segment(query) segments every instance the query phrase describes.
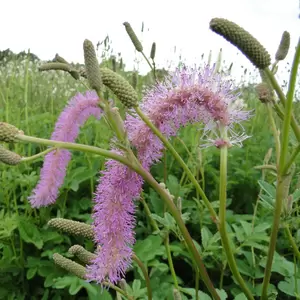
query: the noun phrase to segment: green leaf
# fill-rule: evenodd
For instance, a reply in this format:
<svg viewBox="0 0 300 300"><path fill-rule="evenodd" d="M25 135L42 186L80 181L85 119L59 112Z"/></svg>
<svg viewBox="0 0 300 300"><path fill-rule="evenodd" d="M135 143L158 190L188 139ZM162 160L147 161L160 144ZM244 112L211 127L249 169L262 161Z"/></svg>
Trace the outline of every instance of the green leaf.
<svg viewBox="0 0 300 300"><path fill-rule="evenodd" d="M76 295L83 287L81 283L81 279L80 279L76 277L75 277L69 288L69 291L70 295Z"/></svg>
<svg viewBox="0 0 300 300"><path fill-rule="evenodd" d="M264 191L271 197L274 199L276 198L276 188L272 185L267 182L262 180L258 180L258 183L262 189Z"/></svg>
<svg viewBox="0 0 300 300"><path fill-rule="evenodd" d="M212 236L212 234L211 233L207 227L202 227L201 230L201 238L202 244L205 250L207 248L209 241L209 240Z"/></svg>
<svg viewBox="0 0 300 300"><path fill-rule="evenodd" d="M235 296L234 300L247 300L247 298L244 293L242 293L238 294L237 296Z"/></svg>
<svg viewBox="0 0 300 300"><path fill-rule="evenodd" d="M300 292L300 280L298 277L295 283L295 277L288 277L290 278L286 278L285 281L283 281L279 282L278 286L279 290L288 295L296 297L296 291L298 291L298 296Z"/></svg>
<svg viewBox="0 0 300 300"><path fill-rule="evenodd" d="M27 270L26 274L26 278L29 280L33 278L35 275L37 271L37 267L33 268L31 268Z"/></svg>
<svg viewBox="0 0 300 300"><path fill-rule="evenodd" d="M153 259L158 255L163 255L165 251L164 252L164 248L162 245L162 239L160 236L156 235L152 235L145 238L147 239L142 240L138 240L134 246L134 251L139 258L144 262L145 262L149 261Z"/></svg>
<svg viewBox="0 0 300 300"><path fill-rule="evenodd" d="M246 237L247 236L251 235L252 231L252 224L244 221L240 221L241 224L243 228L245 233L246 233Z"/></svg>
<svg viewBox="0 0 300 300"><path fill-rule="evenodd" d="M43 246L43 241L41 237L40 232L37 227L33 224L31 219L20 218L18 221L18 228L21 238L27 243L31 243L35 245L38 249L41 249Z"/></svg>

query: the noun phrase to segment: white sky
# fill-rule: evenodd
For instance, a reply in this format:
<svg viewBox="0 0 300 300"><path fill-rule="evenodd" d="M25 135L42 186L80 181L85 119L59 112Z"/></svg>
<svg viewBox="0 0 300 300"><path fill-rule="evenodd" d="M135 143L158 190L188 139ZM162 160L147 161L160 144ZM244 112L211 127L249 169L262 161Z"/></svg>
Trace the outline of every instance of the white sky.
<svg viewBox="0 0 300 300"><path fill-rule="evenodd" d="M2 0L0 24L1 31L0 50L8 48L15 52L29 49L43 60L52 59L57 52L69 61L83 62L82 42L86 37L95 44L104 39L107 33L112 41L112 47L115 53L121 52L128 70L138 66L134 62L135 57L141 58L135 51L122 23L127 20L132 26L142 41L146 55L149 56L152 42L155 41L157 45L156 60L158 67L167 66L168 61L178 62L179 53L187 63L194 64L200 62L202 53L207 57L210 49L213 50L213 62L217 57L219 49L223 47L223 57L229 65L233 61L235 72L241 70L241 65L249 68L250 64L242 54L236 55L239 51L221 37L209 30L209 21L214 17L223 17L235 22L253 34L267 49L273 58L283 31L288 30L291 34L291 48L287 61L291 62L295 46L300 34L300 20L298 16L300 12L300 5L299 0L176 0L152 0L148 1L136 0L112 0L108 1L94 0ZM138 69L143 73L149 71L147 64L142 59ZM142 21L145 25L145 31L141 33ZM287 64L283 63L280 68L284 69ZM176 45L177 53L173 52Z"/></svg>

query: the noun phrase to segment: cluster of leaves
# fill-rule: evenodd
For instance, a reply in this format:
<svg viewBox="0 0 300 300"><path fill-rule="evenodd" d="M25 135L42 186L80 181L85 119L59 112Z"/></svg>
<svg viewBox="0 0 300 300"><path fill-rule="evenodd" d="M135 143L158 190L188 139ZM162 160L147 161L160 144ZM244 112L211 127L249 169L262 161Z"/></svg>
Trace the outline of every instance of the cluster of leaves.
<svg viewBox="0 0 300 300"><path fill-rule="evenodd" d="M70 237L49 229L46 224L52 217L61 217L91 223L92 199L98 173L103 167L103 158L80 153L75 153L57 203L51 207L37 210L31 208L27 199L38 180L42 159L32 164L23 164L12 169L0 164L0 299L101 299L106 300L115 299L114 293L70 275L53 264L52 255L56 252L70 258L69 247L75 244L83 245L88 251L93 251L93 243L79 238ZM274 178L270 175L263 176L254 167L262 164L264 155L273 144L265 118L265 108L258 102L251 86L244 89L244 100L250 109L254 109L254 116L245 126L246 133L252 137L245 142L243 148L232 148L229 153L227 229L230 235L239 270L247 280L249 286L254 296L260 294L274 203ZM58 72L38 73L37 65L25 60L12 62L0 71L10 75L0 79L0 119L11 123L22 129L29 135L49 138L56 119L69 97L84 88L64 74ZM174 284L165 248L165 236L169 236L175 272L183 299L195 299L198 280L190 256L186 249L174 219L165 209L158 195L146 185L143 195L151 210L151 217L159 226L160 232L155 231L142 203L137 203L137 217L135 253L148 268L154 299L173 299ZM200 198L182 171L170 155L166 153L162 162L154 166L152 172L157 180L165 182L175 201L182 201L182 215L222 299L245 299L238 286L232 279L222 248L219 234ZM201 124L197 127L187 127L172 141L199 181L216 209L218 206L219 154L217 149L203 149L198 147L202 132ZM296 293L300 294L300 280L299 263L293 256L285 235L280 233L278 247L273 266L272 290L277 299L293 299ZM108 148L111 135L104 120L97 122L90 120L82 129L78 142ZM148 299L144 278L139 268L134 264L126 276L126 292L133 299ZM18 144L14 149L17 153L31 155L45 149L39 146ZM300 241L296 210L287 220L292 229L298 246ZM143 87L151 82L151 77L138 76L137 90L140 94ZM116 70L130 81L133 74L124 70L119 57ZM211 299L200 284L198 295L200 299ZM293 199L296 207L300 195L295 181ZM108 66L112 65L110 59L103 62ZM113 97L107 90L106 97Z"/></svg>

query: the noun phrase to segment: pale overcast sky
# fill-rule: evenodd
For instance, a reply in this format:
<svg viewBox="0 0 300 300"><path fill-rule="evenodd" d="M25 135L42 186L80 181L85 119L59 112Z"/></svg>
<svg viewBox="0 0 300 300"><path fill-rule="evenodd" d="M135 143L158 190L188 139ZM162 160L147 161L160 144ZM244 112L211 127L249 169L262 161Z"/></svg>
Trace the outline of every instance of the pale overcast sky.
<svg viewBox="0 0 300 300"><path fill-rule="evenodd" d="M241 54L235 55L238 51L221 37L209 30L209 23L212 17L223 17L235 22L242 26L262 42L273 57L275 53L283 31L287 29L291 34L291 49L287 61L291 62L294 49L300 34L299 0L169 0L152 0L148 1L136 0L87 0L83 1L69 0L2 0L0 24L1 31L0 50L11 48L15 53L29 48L43 60L52 59L57 52L69 61L83 62L82 42L86 37L95 44L109 35L115 53L121 52L128 69L135 67L134 59L141 56L136 53L122 24L125 20L130 23L142 41L146 55L149 55L152 42L157 42L157 51L156 60L159 67L166 66L168 61L177 62L180 53L183 60L190 64L194 64L200 61L202 52L208 57L209 49L213 50L213 59L216 59L219 49L223 47L223 57L229 65L233 60L236 71L242 65L249 68L250 64ZM149 70L143 60L138 66L143 73ZM145 31L141 34L142 21L145 25ZM174 55L174 46L178 51ZM284 69L285 63L280 67Z"/></svg>

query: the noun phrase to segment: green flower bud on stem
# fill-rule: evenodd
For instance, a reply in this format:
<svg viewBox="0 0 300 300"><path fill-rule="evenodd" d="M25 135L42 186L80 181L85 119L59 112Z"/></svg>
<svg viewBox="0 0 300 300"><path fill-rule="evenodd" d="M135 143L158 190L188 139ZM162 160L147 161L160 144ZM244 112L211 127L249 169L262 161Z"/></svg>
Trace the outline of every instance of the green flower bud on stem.
<svg viewBox="0 0 300 300"><path fill-rule="evenodd" d="M58 55L60 54L56 54L54 60L53 58L53 62L57 62L67 64L69 64L65 59L60 56Z"/></svg>
<svg viewBox="0 0 300 300"><path fill-rule="evenodd" d="M55 263L56 264L67 271L73 274L82 279L86 279L86 268L81 265L69 259L68 259L57 253L54 253L53 255L53 259Z"/></svg>
<svg viewBox="0 0 300 300"><path fill-rule="evenodd" d="M138 105L138 96L136 92L132 86L128 83L128 81L118 74L107 68L100 68L100 71L102 79L103 84L109 88L119 99L123 104L125 106L129 108Z"/></svg>
<svg viewBox="0 0 300 300"><path fill-rule="evenodd" d="M76 80L77 80L81 77L80 76L77 70L73 69L69 64L61 62L49 62L51 63L46 63L39 67L39 71L43 71L58 70L67 72Z"/></svg>
<svg viewBox="0 0 300 300"><path fill-rule="evenodd" d="M154 42L153 41L150 54L150 58L153 60L154 60L156 52L156 43Z"/></svg>
<svg viewBox="0 0 300 300"><path fill-rule="evenodd" d="M96 257L96 255L95 254L88 251L86 249L79 245L73 245L73 246L69 248L68 252L71 254L75 255L79 260L86 264L90 264Z"/></svg>
<svg viewBox="0 0 300 300"><path fill-rule="evenodd" d="M19 134L23 134L25 133L14 126L8 123L4 122L0 122L0 141L3 142L11 143L12 142L16 142L16 136Z"/></svg>
<svg viewBox="0 0 300 300"><path fill-rule="evenodd" d="M176 289L174 287L173 292L173 299L176 300L181 300L182 298L180 292Z"/></svg>
<svg viewBox="0 0 300 300"><path fill-rule="evenodd" d="M12 165L16 165L21 162L22 158L21 156L16 153L6 149L4 147L0 146L0 162L4 163L5 164Z"/></svg>
<svg viewBox="0 0 300 300"><path fill-rule="evenodd" d="M134 71L132 74L132 86L135 90L137 86L138 77L137 74L138 73Z"/></svg>
<svg viewBox="0 0 300 300"><path fill-rule="evenodd" d="M234 23L226 19L220 18L213 18L210 23L210 29L216 33L224 37L228 41L239 49L257 68L262 69L268 67L271 63L271 58L269 54L263 46L248 32L241 27Z"/></svg>
<svg viewBox="0 0 300 300"><path fill-rule="evenodd" d="M139 52L143 52L143 48L141 43L137 37L131 26L128 22L124 22L123 25L124 25L128 35L129 35L130 38L132 42L135 47L135 49Z"/></svg>
<svg viewBox="0 0 300 300"><path fill-rule="evenodd" d="M53 218L48 222L48 226L52 227L72 235L78 236L82 236L89 239L94 239L94 234L92 226L81 222L75 221L70 220L62 218Z"/></svg>
<svg viewBox="0 0 300 300"><path fill-rule="evenodd" d="M285 59L288 53L290 45L290 36L289 32L285 31L284 31L282 35L282 37L277 51L275 55L275 59L278 61L283 60Z"/></svg>
<svg viewBox="0 0 300 300"><path fill-rule="evenodd" d="M94 89L99 92L102 88L102 81L101 77L99 64L97 58L95 49L91 41L90 41L86 39L84 42L83 46L84 52L84 58L86 70L86 73L88 81L92 89Z"/></svg>

